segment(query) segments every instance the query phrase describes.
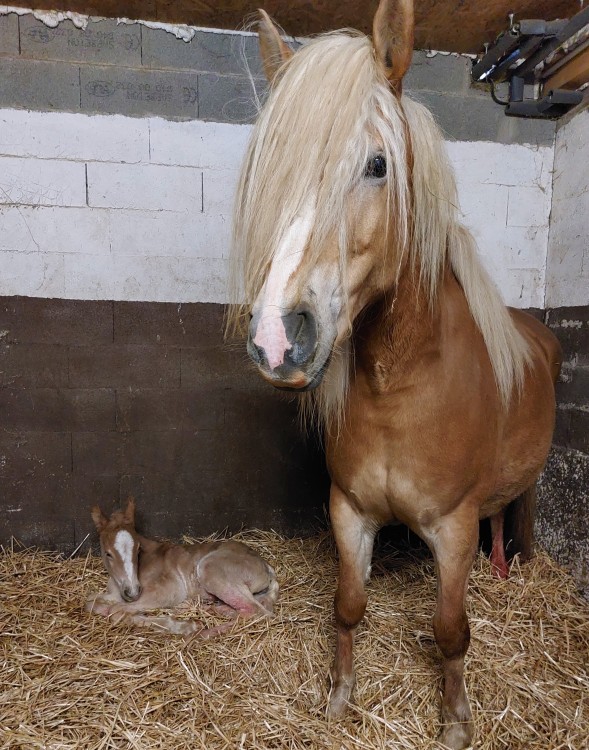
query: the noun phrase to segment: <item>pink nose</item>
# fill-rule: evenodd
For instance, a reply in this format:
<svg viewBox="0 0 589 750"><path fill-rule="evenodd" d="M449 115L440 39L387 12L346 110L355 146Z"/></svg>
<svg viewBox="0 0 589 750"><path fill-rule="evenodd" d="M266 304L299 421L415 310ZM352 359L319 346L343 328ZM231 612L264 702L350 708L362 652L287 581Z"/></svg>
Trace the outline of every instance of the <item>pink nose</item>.
<svg viewBox="0 0 589 750"><path fill-rule="evenodd" d="M270 370L275 370L278 366L283 364L286 351L291 349L292 347L288 340L284 324L280 315L263 315L260 319L253 342L258 349L264 351Z"/></svg>
<svg viewBox="0 0 589 750"><path fill-rule="evenodd" d="M297 310L283 314L268 313L264 310L253 316L250 325L248 341L248 353L257 365L271 372L273 378L291 379L294 373L300 373L312 364L318 341L317 328L314 316L308 309L302 307Z"/></svg>

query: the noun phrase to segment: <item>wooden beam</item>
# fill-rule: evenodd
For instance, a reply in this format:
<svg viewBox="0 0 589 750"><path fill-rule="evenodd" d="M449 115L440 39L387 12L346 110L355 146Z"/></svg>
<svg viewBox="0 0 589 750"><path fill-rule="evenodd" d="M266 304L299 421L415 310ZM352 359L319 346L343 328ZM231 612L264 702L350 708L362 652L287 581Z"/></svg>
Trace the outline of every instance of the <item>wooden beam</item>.
<svg viewBox="0 0 589 750"><path fill-rule="evenodd" d="M589 81L589 48L587 48L557 70L544 84L544 90L551 90L559 88L574 89Z"/></svg>

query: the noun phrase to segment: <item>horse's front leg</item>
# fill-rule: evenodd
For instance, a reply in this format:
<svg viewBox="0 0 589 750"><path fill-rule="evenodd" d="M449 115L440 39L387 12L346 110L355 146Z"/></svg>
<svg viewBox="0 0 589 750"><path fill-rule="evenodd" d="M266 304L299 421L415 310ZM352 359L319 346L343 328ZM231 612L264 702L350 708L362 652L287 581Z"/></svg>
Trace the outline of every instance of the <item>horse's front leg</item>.
<svg viewBox="0 0 589 750"><path fill-rule="evenodd" d="M330 497L330 517L339 557L339 578L334 604L336 631L336 643L335 658L331 672L332 688L327 713L332 717L340 717L344 714L354 686L353 647L355 630L364 615L367 602L365 583L369 576L371 558L376 527L368 523L366 518L362 517L340 489L332 483Z"/></svg>
<svg viewBox="0 0 589 750"><path fill-rule="evenodd" d="M470 642L470 632L465 606L466 591L470 572L476 552L478 540L478 515L470 509L441 518L439 527L427 537L435 557L437 576L437 606L433 620L434 636L443 656L443 667L444 683L442 709L443 726L439 741L452 750L462 750L470 745L473 733L472 717L464 681L464 659Z"/></svg>

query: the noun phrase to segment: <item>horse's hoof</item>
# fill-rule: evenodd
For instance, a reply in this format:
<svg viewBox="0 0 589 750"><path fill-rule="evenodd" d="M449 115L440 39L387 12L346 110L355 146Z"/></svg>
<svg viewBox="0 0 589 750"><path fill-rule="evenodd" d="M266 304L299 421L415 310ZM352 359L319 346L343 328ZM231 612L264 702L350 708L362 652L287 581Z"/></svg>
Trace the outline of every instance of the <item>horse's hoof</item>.
<svg viewBox="0 0 589 750"><path fill-rule="evenodd" d="M442 730L439 737L439 742L450 750L465 750L471 746L473 734L473 727L472 722L465 722L461 723L454 723L446 725Z"/></svg>
<svg viewBox="0 0 589 750"><path fill-rule="evenodd" d="M327 714L328 718L337 720L343 718L347 710L352 691L352 687L346 683L341 683L334 687L330 696L327 709Z"/></svg>

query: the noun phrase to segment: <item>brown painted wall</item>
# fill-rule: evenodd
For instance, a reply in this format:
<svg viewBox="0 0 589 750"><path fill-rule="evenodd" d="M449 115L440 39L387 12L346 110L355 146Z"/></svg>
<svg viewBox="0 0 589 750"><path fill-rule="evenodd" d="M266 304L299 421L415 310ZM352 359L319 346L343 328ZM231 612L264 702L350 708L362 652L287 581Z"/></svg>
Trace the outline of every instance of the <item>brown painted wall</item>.
<svg viewBox="0 0 589 750"><path fill-rule="evenodd" d="M178 538L185 533L199 535L244 527L273 528L292 535L311 532L324 522L328 480L318 439L305 440L298 427L295 402L264 384L249 365L243 345L224 345L222 305L76 301L13 297L0 298L0 544L14 536L23 542L71 552L92 530L88 509L97 502L107 511L133 493L138 501L141 528L147 533ZM540 541L574 571L585 554L589 469L588 433L589 308L563 308L547 312L548 322L563 344L565 366L557 390L559 403L554 449L540 486L538 528ZM576 574L584 587L584 569Z"/></svg>
<svg viewBox="0 0 589 750"><path fill-rule="evenodd" d="M25 543L71 550L91 531L89 508L97 502L107 510L133 493L137 499L144 531L170 537L246 527L272 528L294 534L309 532L321 523L327 491L325 469L316 441L305 441L297 425L295 403L262 383L249 369L242 347L230 349L222 341L222 307L218 305L74 301L14 297L0 298L0 544L14 536Z"/></svg>

